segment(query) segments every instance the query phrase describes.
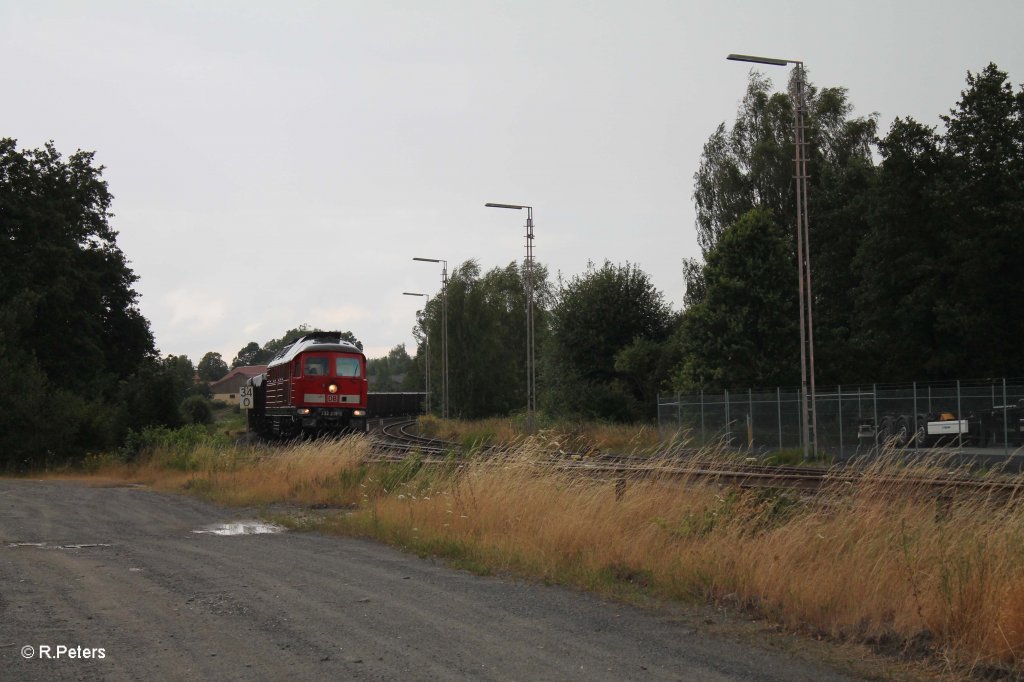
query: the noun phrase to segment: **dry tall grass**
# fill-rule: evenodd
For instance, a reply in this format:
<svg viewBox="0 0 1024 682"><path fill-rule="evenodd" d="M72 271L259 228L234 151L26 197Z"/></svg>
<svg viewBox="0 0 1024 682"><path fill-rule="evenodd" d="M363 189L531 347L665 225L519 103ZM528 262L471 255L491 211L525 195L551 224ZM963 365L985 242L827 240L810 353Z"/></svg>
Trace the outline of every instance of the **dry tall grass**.
<svg viewBox="0 0 1024 682"><path fill-rule="evenodd" d="M620 498L615 482L595 480L568 472L554 473L534 465L537 455L528 444L501 462L477 461L453 477L428 483L413 477L399 492L376 499L371 514L353 516L340 522L347 529L374 533L420 551L449 553L470 564L605 591L642 590L661 597L710 599L747 606L792 628L822 632L836 638L871 642L917 655L938 654L966 671L982 664L1024 672L1024 517L1019 501L971 495L914 484L915 471L891 462L877 466L859 485L834 485L804 499L783 491L743 491L694 482L683 488L677 479L659 476L631 479Z"/></svg>
<svg viewBox="0 0 1024 682"><path fill-rule="evenodd" d="M594 422L560 422L554 425L541 428L538 435L542 441L555 442L565 451L604 451L627 452L652 450L660 445L658 430L651 425L617 424ZM492 445L512 445L521 443L527 436L524 418L492 418L476 420L444 420L428 415L419 417L417 427L424 435L470 446L483 444Z"/></svg>
<svg viewBox="0 0 1024 682"><path fill-rule="evenodd" d="M611 593L641 592L664 598L713 600L751 609L792 628L881 645L890 650L939 657L962 672L982 666L1024 674L1024 510L1019 500L914 484L916 470L893 462L878 464L858 483L834 483L806 497L780 490L741 490L693 480L686 486L674 475L634 476L625 484L544 466L539 441L526 441L501 460L479 458L443 467L423 467L414 459L399 465L366 465L366 442L350 438L339 442L307 443L282 451L240 450L198 454L187 470L167 467L172 460L155 453L145 464L121 472L134 480L168 482L229 504L287 503L350 505L353 513L317 520L315 528L374 536L424 554L443 555L477 570L514 573Z"/></svg>
<svg viewBox="0 0 1024 682"><path fill-rule="evenodd" d="M350 506L360 501L358 482L370 445L364 438L328 439L294 444L285 448L251 447L220 448L202 445L189 450L158 450L146 453L133 463L125 464L108 459L91 468L96 476L149 485L159 490L176 491L186 490L223 504L242 506L282 503L312 506Z"/></svg>

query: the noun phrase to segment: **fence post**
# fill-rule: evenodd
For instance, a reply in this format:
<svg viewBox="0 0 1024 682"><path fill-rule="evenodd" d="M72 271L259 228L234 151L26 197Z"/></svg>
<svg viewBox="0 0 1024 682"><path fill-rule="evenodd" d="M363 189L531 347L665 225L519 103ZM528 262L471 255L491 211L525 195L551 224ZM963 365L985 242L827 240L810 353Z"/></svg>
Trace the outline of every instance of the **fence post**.
<svg viewBox="0 0 1024 682"><path fill-rule="evenodd" d="M917 405L917 393L916 380L913 384L913 413L911 427L914 440L914 449L916 450L921 446L916 437L917 431L918 408Z"/></svg>
<svg viewBox="0 0 1024 682"><path fill-rule="evenodd" d="M676 395L677 417L677 432L682 429L681 412L681 394L677 390Z"/></svg>
<svg viewBox="0 0 1024 682"><path fill-rule="evenodd" d="M1002 402L1003 408L1003 416L1004 452L1004 456L1008 456L1008 418L1009 404L1007 399L1006 384L1005 376L1002 380L1003 398Z"/></svg>
<svg viewBox="0 0 1024 682"><path fill-rule="evenodd" d="M960 380L956 379L957 405L958 433L958 449L962 450L963 445L962 430L962 418L961 399Z"/></svg>
<svg viewBox="0 0 1024 682"><path fill-rule="evenodd" d="M724 393L725 413L725 429L726 445L727 447L731 445L731 422L729 404L729 394L727 389L723 389Z"/></svg>
<svg viewBox="0 0 1024 682"><path fill-rule="evenodd" d="M842 399L841 384L837 386L837 396L838 414L839 436L840 457L840 461L844 460L843 428L842 407Z"/></svg>
<svg viewBox="0 0 1024 682"><path fill-rule="evenodd" d="M874 427L874 436L875 434L874 443L877 451L878 445L879 425L877 403L877 384L872 384L873 405Z"/></svg>
<svg viewBox="0 0 1024 682"><path fill-rule="evenodd" d="M778 425L778 429L779 449L781 450L783 446L782 413L781 408L781 388L777 386L777 403Z"/></svg>
<svg viewBox="0 0 1024 682"><path fill-rule="evenodd" d="M706 445L705 427L704 406L704 392L701 388L700 397L700 414L701 436L701 445L704 446Z"/></svg>
<svg viewBox="0 0 1024 682"><path fill-rule="evenodd" d="M752 449L753 441L754 440L753 433L754 424L753 419L752 389L748 388L748 449Z"/></svg>
<svg viewBox="0 0 1024 682"><path fill-rule="evenodd" d="M656 394L657 396L656 400L657 404L657 425L659 437L659 441L660 443L661 425L661 407L660 392Z"/></svg>

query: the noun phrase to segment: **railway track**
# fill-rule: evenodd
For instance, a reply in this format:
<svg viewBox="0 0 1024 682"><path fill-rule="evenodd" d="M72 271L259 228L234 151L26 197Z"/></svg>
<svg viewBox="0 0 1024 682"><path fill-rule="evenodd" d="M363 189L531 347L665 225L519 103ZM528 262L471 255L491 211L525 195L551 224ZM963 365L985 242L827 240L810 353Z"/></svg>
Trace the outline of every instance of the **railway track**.
<svg viewBox="0 0 1024 682"><path fill-rule="evenodd" d="M396 454L404 456L415 450L422 455L433 456L443 456L454 449L461 447L454 443L425 437L412 433L409 429L416 424L416 419L401 418L381 419L371 430L371 443L376 455L386 456Z"/></svg>
<svg viewBox="0 0 1024 682"><path fill-rule="evenodd" d="M705 458L698 450L680 450L646 457L588 453L575 453L552 450L533 461L535 465L597 478L616 479L624 486L626 481L656 478L695 481L742 488L785 488L812 492L826 486L860 486L871 484L881 490L910 490L939 493L955 491L994 495L1004 498L1024 495L1024 478L1014 477L981 479L954 472L944 475L895 475L876 472L864 467L847 466L818 469L803 467L759 465ZM376 461L400 461L415 451L425 464L439 463L464 450L461 444L422 436L411 431L416 419L383 420L372 432L372 444ZM480 450L496 457L510 452L507 446L482 446Z"/></svg>

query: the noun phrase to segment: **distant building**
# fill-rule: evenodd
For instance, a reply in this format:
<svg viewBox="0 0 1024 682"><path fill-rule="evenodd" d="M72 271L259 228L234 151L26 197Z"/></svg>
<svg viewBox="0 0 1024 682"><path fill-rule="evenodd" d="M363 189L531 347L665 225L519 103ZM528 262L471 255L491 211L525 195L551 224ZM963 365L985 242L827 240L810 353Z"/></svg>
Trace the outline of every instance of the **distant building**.
<svg viewBox="0 0 1024 682"><path fill-rule="evenodd" d="M267 365L239 366L229 371L227 375L209 385L213 400L221 400L227 402L237 402L239 398L239 390L249 379L266 371Z"/></svg>

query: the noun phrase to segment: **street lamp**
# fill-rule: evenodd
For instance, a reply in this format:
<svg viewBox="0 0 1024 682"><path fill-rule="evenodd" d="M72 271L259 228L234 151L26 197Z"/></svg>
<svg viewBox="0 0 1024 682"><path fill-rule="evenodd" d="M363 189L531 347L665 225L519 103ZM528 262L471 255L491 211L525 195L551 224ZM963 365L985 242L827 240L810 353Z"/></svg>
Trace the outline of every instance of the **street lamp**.
<svg viewBox="0 0 1024 682"><path fill-rule="evenodd" d="M425 336L425 390L426 394L425 403L425 411L429 415L431 406L430 401L431 396L430 391L430 361L429 332ZM428 294L411 292L403 292L403 295L409 296L426 297L426 305L424 311L429 304L430 297Z"/></svg>
<svg viewBox="0 0 1024 682"><path fill-rule="evenodd" d="M442 363L442 419L449 419L449 382L448 377L447 304L447 261L442 259L436 259L413 257L414 261L441 263L443 268L442 273L442 351L441 355Z"/></svg>
<svg viewBox="0 0 1024 682"><path fill-rule="evenodd" d="M809 459L809 450L817 455L816 403L812 303L812 287L807 208L807 158L804 116L806 106L805 99L804 64L801 60L782 59L736 54L729 54L727 60L747 62L776 66L785 66L791 64L795 66L795 84L791 95L794 101L794 120L795 172L797 215L796 221L799 280L800 313L801 405L801 414L804 460ZM808 373L810 382L810 404L808 407Z"/></svg>
<svg viewBox="0 0 1024 682"><path fill-rule="evenodd" d="M533 248L534 230L531 206L494 203L486 203L485 207L519 210L527 209L526 234L526 336L527 410L527 429L529 433L533 433L535 424L536 394L534 343L533 288Z"/></svg>

